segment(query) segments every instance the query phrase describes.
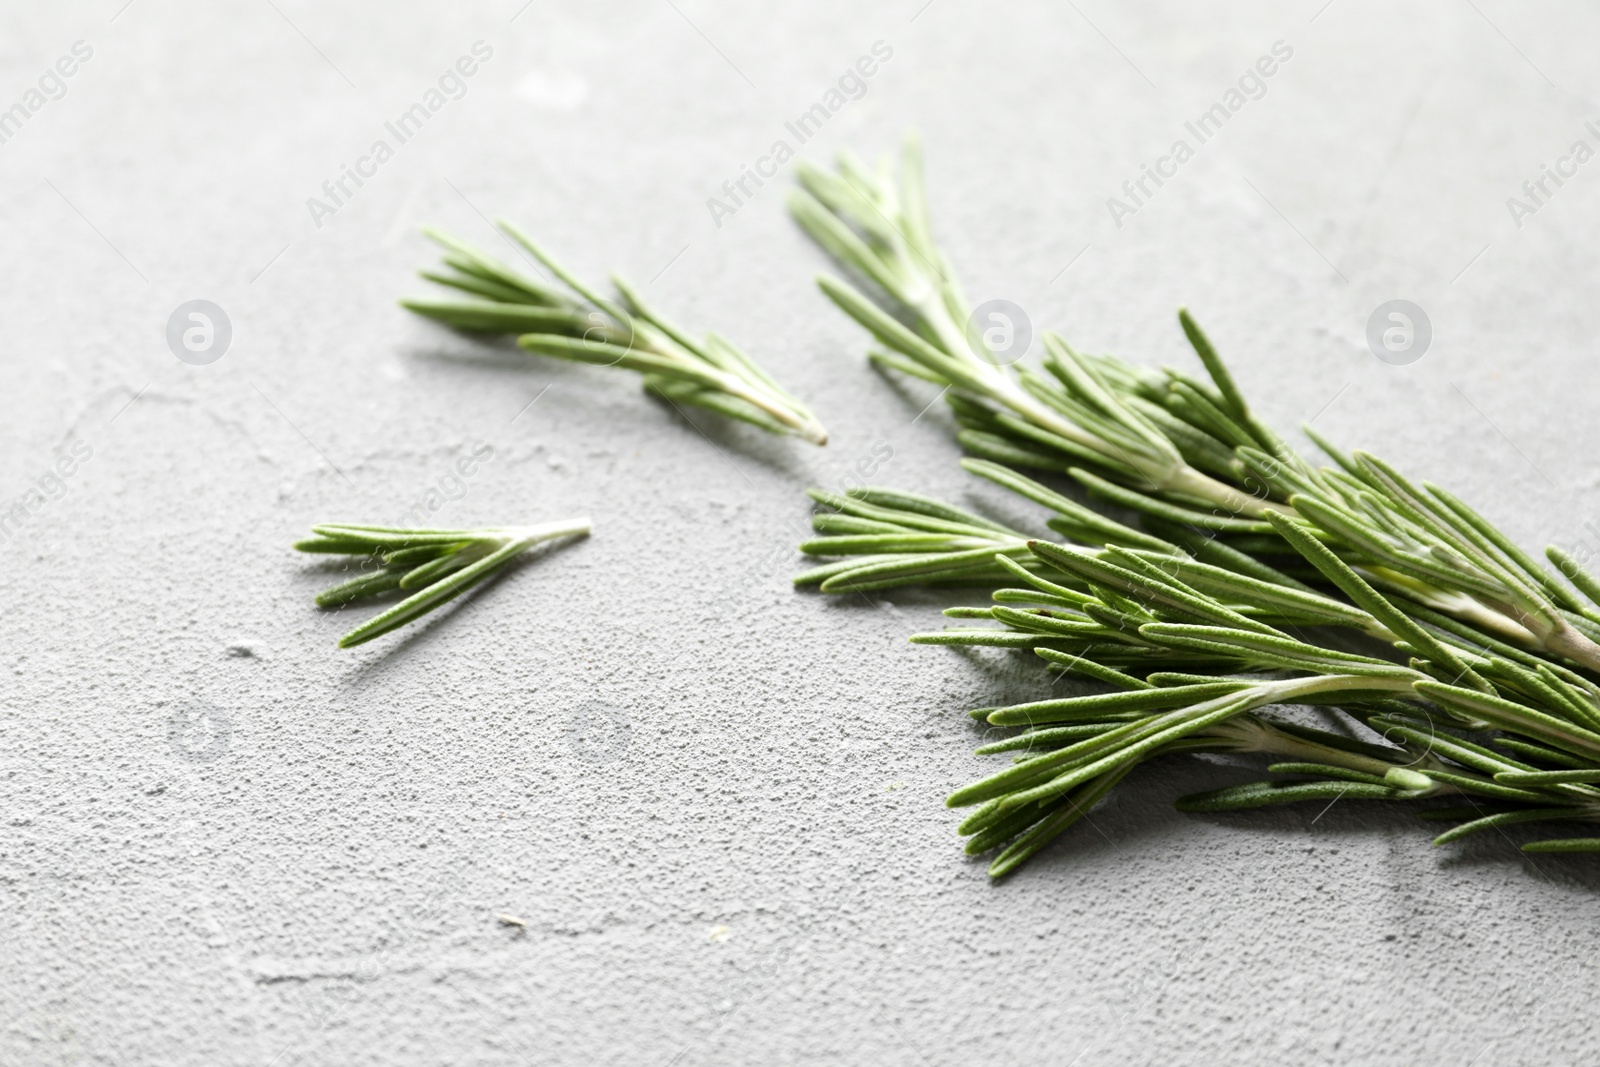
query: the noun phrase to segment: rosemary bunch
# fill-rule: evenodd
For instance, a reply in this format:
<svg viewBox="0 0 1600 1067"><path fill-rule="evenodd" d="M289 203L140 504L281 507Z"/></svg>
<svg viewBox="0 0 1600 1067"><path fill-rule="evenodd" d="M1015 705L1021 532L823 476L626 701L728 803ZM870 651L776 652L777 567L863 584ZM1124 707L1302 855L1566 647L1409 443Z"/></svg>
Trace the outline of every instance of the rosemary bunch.
<svg viewBox="0 0 1600 1067"><path fill-rule="evenodd" d="M1280 581L1304 565L1271 521L1274 514L1298 516L1312 524L1319 538L1418 621L1463 626L1557 661L1600 670L1600 584L1553 546L1546 555L1577 588L1577 593L1456 496L1430 483L1415 484L1390 465L1364 452L1346 455L1308 431L1337 466L1314 468L1255 417L1213 345L1185 310L1179 323L1209 376L1203 381L1171 368L1151 373L1111 357L1082 355L1056 334L1045 333L1042 369L998 366L960 323L967 308L947 262L931 241L916 140L907 141L898 185L886 164L874 173L849 154L841 156L837 174L804 166L790 204L795 217L818 244L870 286L876 301L846 282L823 276L821 289L886 347L870 353L874 363L943 385L965 448L992 464L974 471L1006 485L998 470L1027 467L1065 473L1097 500L1138 513L1145 531L1259 577L1272 570ZM1074 538L1100 544L1099 529L1069 531ZM1057 493L1045 503L1072 524ZM847 590L850 581L833 574L829 591ZM908 583L918 580L908 565L901 571ZM857 559L863 568L881 561Z"/></svg>
<svg viewBox="0 0 1600 1067"><path fill-rule="evenodd" d="M1031 649L1054 669L1113 685L1115 692L975 712L992 725L1031 727L980 752L1024 751L1013 766L952 795L952 806L977 806L963 826L973 853L1004 846L991 872L1004 875L1073 822L1134 767L1159 755L1187 751L1256 751L1279 757L1269 770L1297 776L1184 798L1186 810L1223 810L1338 795L1402 800L1456 793L1468 804L1425 814L1469 820L1437 841L1515 822L1597 819L1600 805L1600 584L1554 547L1546 552L1569 586L1457 497L1365 453L1345 454L1308 431L1334 465L1312 466L1255 417L1213 345L1186 311L1178 318L1207 375L1141 369L1111 357L1085 354L1047 333L1040 368L1003 365L964 324L970 312L946 260L931 241L916 141L909 140L897 183L887 164L874 171L845 154L836 173L805 167L790 205L797 220L864 288L824 276L822 291L876 338L875 364L944 386L972 472L1048 509L1058 545L1008 529L979 531L983 518L877 487L812 497L833 510L813 516L819 535L801 550L831 561L795 579L837 593L929 582L996 582L998 568L1021 582L994 592L992 607L950 609L951 616L1001 623L914 636L918 643ZM1366 741L1271 720L1261 709L1282 702L1335 705ZM1116 520L1018 472L1021 467L1060 474L1137 525ZM1529 850L1600 850L1600 837L1533 842Z"/></svg>
<svg viewBox="0 0 1600 1067"><path fill-rule="evenodd" d="M774 434L792 434L818 445L826 445L828 434L809 409L728 340L713 332L698 342L644 303L639 293L617 276L612 279L621 299L610 300L584 284L514 225L502 220L499 227L566 286L566 291L537 280L454 237L431 228L422 231L445 249L444 271L419 271L423 278L470 295L469 300L405 299L399 302L409 310L461 330L495 334L517 334L520 347L533 353L600 366L618 366L641 373L646 390L674 404L690 404L755 425Z"/></svg>
<svg viewBox="0 0 1600 1067"><path fill-rule="evenodd" d="M411 592L406 598L343 636L338 643L342 649L362 644L415 620L497 573L530 548L559 538L587 536L592 526L586 517L531 526L466 529L419 529L351 524L324 524L313 527L315 537L293 545L300 552L361 557L361 573L323 592L315 599L319 607L340 609L356 601L398 592Z"/></svg>

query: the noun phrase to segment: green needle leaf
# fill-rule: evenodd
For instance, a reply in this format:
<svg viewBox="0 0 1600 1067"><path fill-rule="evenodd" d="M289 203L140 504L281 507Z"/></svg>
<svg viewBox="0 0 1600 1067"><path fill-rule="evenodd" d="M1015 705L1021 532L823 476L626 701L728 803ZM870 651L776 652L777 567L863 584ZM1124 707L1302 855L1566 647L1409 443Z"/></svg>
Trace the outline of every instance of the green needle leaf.
<svg viewBox="0 0 1600 1067"><path fill-rule="evenodd" d="M1510 785L1527 786L1537 786L1557 784L1588 783L1600 782L1600 767L1549 771L1506 771L1495 774L1495 781Z"/></svg>
<svg viewBox="0 0 1600 1067"><path fill-rule="evenodd" d="M1433 841L1434 846L1441 846L1485 830L1531 822L1552 821L1579 818L1572 809L1554 808L1542 808L1500 812L1473 819L1438 835Z"/></svg>
<svg viewBox="0 0 1600 1067"><path fill-rule="evenodd" d="M1526 843L1522 847L1522 851L1533 853L1585 853L1600 852L1600 838L1574 838L1572 839L1551 839Z"/></svg>
<svg viewBox="0 0 1600 1067"><path fill-rule="evenodd" d="M1278 782L1266 781L1237 786L1185 796L1174 802L1179 811L1194 813L1211 813L1243 810L1312 800L1321 801L1373 799L1392 799L1406 795L1402 791L1382 785L1345 781L1309 782Z"/></svg>

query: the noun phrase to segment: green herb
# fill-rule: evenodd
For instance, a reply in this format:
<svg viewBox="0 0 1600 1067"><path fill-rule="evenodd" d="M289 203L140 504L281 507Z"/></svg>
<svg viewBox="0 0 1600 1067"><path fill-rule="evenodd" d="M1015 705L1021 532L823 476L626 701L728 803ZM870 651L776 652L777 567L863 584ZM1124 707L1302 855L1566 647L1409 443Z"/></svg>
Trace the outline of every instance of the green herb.
<svg viewBox="0 0 1600 1067"><path fill-rule="evenodd" d="M1396 609L1422 622L1443 615L1523 649L1600 671L1600 611L1463 502L1438 486L1414 483L1389 464L1362 452L1346 455L1312 435L1337 466L1314 468L1254 416L1213 345L1185 310L1179 323L1208 373L1208 382L1171 369L1147 372L1112 357L1081 355L1056 334L1044 333L1043 371L992 364L983 345L958 326L968 313L948 263L930 239L917 144L908 140L898 187L885 164L876 174L846 153L836 174L803 165L791 206L796 218L818 244L874 288L886 310L844 281L823 277L822 290L889 349L872 352L874 362L945 386L963 445L991 465L975 472L1005 484L1019 466L1067 474L1094 498L1141 514L1142 526L1163 539L1258 576L1277 570L1271 556L1304 568L1272 517L1294 515L1312 524L1313 535L1375 586L1402 597ZM1108 535L1078 517L1087 510L1038 486L1022 493L1060 512L1052 528L1087 543L1099 543ZM1549 557L1585 595L1600 592L1600 585L1553 547Z"/></svg>
<svg viewBox="0 0 1600 1067"><path fill-rule="evenodd" d="M301 552L362 557L360 574L320 594L315 602L323 608L341 608L355 601L397 592L411 592L405 599L343 636L338 643L342 649L362 644L415 620L506 568L517 557L537 544L562 538L586 536L591 530L589 519L581 518L532 526L445 530L347 524L324 524L313 527L316 537L293 545Z"/></svg>
<svg viewBox="0 0 1600 1067"><path fill-rule="evenodd" d="M1111 685L1117 692L974 711L990 725L1029 728L979 751L1021 753L1012 766L953 794L950 805L976 808L962 825L971 853L1002 849L990 872L1005 875L1078 820L1127 773L1158 756L1193 751L1259 752L1276 758L1267 770L1294 777L1235 786L1179 801L1186 811L1223 811L1304 800L1462 798L1467 805L1423 813L1464 822L1435 842L1522 822L1600 820L1600 584L1553 547L1550 572L1457 497L1364 453L1344 454L1306 430L1335 464L1314 468L1257 419L1209 340L1186 311L1179 321L1207 374L1204 379L1081 353L1047 332L1042 369L1001 366L966 329L966 302L929 233L915 142L908 143L900 184L844 155L836 175L806 167L791 206L803 227L875 295L826 277L822 290L882 343L873 362L944 386L972 472L1048 509L1047 527L1070 544L1038 540L936 502L874 487L812 497L829 508L812 519L820 535L801 550L832 561L795 579L833 593L933 582L1015 582L994 592L990 608L950 608L952 618L993 621L914 636L915 643L1031 650L1056 671ZM1269 719L1261 710L1277 702L1336 706L1360 739ZM1130 526L1016 471L1019 466L1066 476L1099 505L1131 517ZM1563 838L1529 844L1529 851L1600 851L1600 838Z"/></svg>
<svg viewBox="0 0 1600 1067"><path fill-rule="evenodd" d="M876 364L942 385L951 391L953 401L978 421L974 432L1006 428L1028 442L1023 450L1095 465L1159 491L1175 493L1248 515L1259 515L1270 506L1201 471L1151 415L1125 400L1112 376L1124 373L1119 364L1078 353L1057 335L1046 335L1045 375L1028 367L1000 365L967 328L971 312L945 258L932 241L923 188L919 144L913 136L906 143L899 186L892 180L887 164L875 173L851 153L841 153L836 175L802 161L797 172L802 188L791 192L790 211L809 236L878 294L876 302L848 283L825 275L817 279L824 293L884 345L870 354Z"/></svg>
<svg viewBox="0 0 1600 1067"><path fill-rule="evenodd" d="M445 249L444 271L420 271L422 277L468 295L470 299L440 300L405 299L401 305L416 313L468 332L520 335L517 343L528 352L599 366L616 366L641 373L646 390L670 403L693 405L755 425L774 434L793 434L820 446L827 443L827 433L809 409L725 338L713 332L698 342L644 303L639 293L620 278L612 277L620 300L610 300L579 280L512 223L498 223L506 235L552 273L565 289L537 280L458 239L431 228L422 231Z"/></svg>

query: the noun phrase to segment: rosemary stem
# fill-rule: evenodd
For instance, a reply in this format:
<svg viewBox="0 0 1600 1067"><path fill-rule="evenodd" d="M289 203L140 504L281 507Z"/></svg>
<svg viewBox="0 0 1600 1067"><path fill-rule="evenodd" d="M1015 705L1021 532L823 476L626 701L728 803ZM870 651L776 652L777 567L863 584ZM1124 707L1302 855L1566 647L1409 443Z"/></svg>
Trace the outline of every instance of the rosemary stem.
<svg viewBox="0 0 1600 1067"><path fill-rule="evenodd" d="M1291 756L1309 762L1327 764L1364 772L1383 777L1397 765L1388 761L1293 736L1275 728L1270 723L1258 721L1243 742L1247 751L1275 755Z"/></svg>
<svg viewBox="0 0 1600 1067"><path fill-rule="evenodd" d="M524 527L509 528L505 531L507 535L506 542L517 541L524 549L543 542L567 536L585 536L592 532L592 522L587 516Z"/></svg>
<svg viewBox="0 0 1600 1067"><path fill-rule="evenodd" d="M950 315L937 285L928 279L924 295L911 303L918 313L934 332L940 344L951 355L966 362L978 363L994 372L993 364L975 359L970 342L965 333L954 321ZM995 377L999 379L1004 377L996 372Z"/></svg>
<svg viewBox="0 0 1600 1067"><path fill-rule="evenodd" d="M1257 706L1274 703L1290 702L1298 698L1336 692L1355 690L1369 691L1410 692L1415 682L1429 680L1425 674L1397 666L1393 675L1328 674L1263 683L1264 697Z"/></svg>
<svg viewBox="0 0 1600 1067"><path fill-rule="evenodd" d="M789 427L805 441L824 447L828 441L828 433L816 419L796 412L790 407L761 390L749 386L733 376L724 374L720 376L724 383L721 387L724 391L757 407L784 425Z"/></svg>
<svg viewBox="0 0 1600 1067"><path fill-rule="evenodd" d="M1545 647L1556 654L1569 658L1592 670L1600 671L1600 647L1565 620L1558 617L1552 632L1542 641Z"/></svg>
<svg viewBox="0 0 1600 1067"><path fill-rule="evenodd" d="M1201 498L1226 509L1230 514L1258 518L1270 511L1291 515L1295 514L1292 508L1247 494L1184 463L1175 468L1164 481L1157 483L1156 488Z"/></svg>

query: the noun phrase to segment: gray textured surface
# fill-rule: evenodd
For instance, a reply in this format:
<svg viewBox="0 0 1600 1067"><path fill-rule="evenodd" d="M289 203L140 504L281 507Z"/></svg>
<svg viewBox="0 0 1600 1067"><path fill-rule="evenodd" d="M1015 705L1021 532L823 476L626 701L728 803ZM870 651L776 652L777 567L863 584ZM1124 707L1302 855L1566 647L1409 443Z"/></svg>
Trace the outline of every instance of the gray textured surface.
<svg viewBox="0 0 1600 1067"><path fill-rule="evenodd" d="M876 154L913 123L925 132L935 223L974 298L1005 296L1082 343L1154 362L1185 359L1173 307L1193 306L1271 422L1305 420L1455 487L1529 544L1578 542L1600 509L1592 350L1600 162L1590 163L1519 229L1504 203L1596 120L1593 9L1489 2L1112 5L814 4L477 2L385 5L99 3L11 5L0 49L2 106L81 39L94 56L0 151L5 376L0 391L0 489L19 500L75 445L93 454L27 521L0 576L0 1062L25 1064L730 1063L1590 1063L1596 865L1517 853L1505 838L1436 852L1404 813L1352 804L1226 818L1177 816L1170 799L1243 771L1175 761L1140 774L1055 849L1002 888L963 858L942 796L980 771L964 708L1038 694L1046 683L1029 663L907 646L903 635L937 623L938 596L830 602L789 591L805 484L836 484L876 448L894 452L875 480L959 499L988 499L957 471L942 409L864 369L862 337L808 286L820 261L783 217L781 180L716 228L704 203L880 39L895 55L804 151L818 160L843 143ZM809 400L835 434L825 452L662 409L615 373L529 362L413 321L392 306L431 254L414 229L429 220L492 243L480 214L517 218L590 277L618 268L688 323L729 333ZM349 654L333 647L346 622L311 609L323 577L286 548L314 520L398 518L479 441L495 456L436 517L451 524L593 515L596 537L530 564L424 627ZM304 203L480 38L495 50L468 88L319 229ZM1281 38L1295 56L1136 216L1115 228L1104 203ZM233 348L211 367L179 364L162 342L167 313L193 296L216 300L232 317ZM1368 312L1395 296L1427 308L1436 340L1417 365L1385 367L1362 342ZM172 716L202 704L231 723L219 758L193 763L168 739Z"/></svg>

